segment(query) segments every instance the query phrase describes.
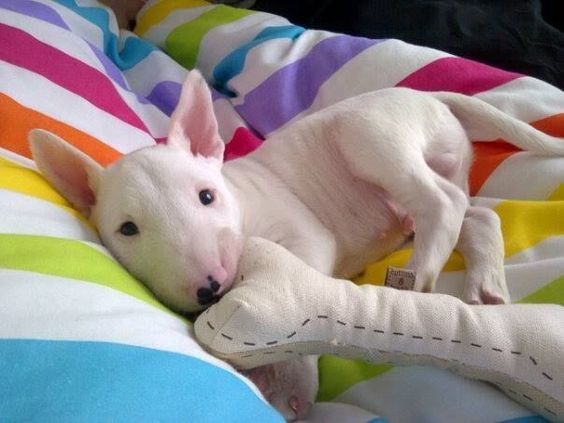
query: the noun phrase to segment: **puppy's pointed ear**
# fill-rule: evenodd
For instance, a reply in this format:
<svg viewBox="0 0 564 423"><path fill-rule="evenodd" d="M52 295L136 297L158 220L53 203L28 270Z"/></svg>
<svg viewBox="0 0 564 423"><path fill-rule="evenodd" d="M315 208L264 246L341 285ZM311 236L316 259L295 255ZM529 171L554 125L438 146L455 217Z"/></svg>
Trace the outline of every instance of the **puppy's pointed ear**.
<svg viewBox="0 0 564 423"><path fill-rule="evenodd" d="M49 132L39 129L34 129L29 132L28 137L33 158L42 174L57 190L66 199L85 216L90 216L92 206L96 204L96 194L103 168L91 158L59 137Z"/></svg>
<svg viewBox="0 0 564 423"><path fill-rule="evenodd" d="M167 144L178 145L189 150L195 155L223 159L224 143L219 134L217 121L214 113L211 92L205 80L197 69L189 72L183 85L179 102L171 117L171 124Z"/></svg>

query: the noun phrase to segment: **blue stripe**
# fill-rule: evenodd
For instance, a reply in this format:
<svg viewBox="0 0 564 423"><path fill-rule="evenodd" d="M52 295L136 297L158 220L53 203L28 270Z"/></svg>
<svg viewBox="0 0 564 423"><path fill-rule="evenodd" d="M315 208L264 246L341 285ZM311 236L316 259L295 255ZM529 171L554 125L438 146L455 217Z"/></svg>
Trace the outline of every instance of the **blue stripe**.
<svg viewBox="0 0 564 423"><path fill-rule="evenodd" d="M55 0L59 3L72 10L98 27L99 27L103 34L104 50L105 54L110 57L119 69L123 71L130 69L148 56L153 51L158 50L152 43L133 36L126 39L124 44L120 50L118 37L109 28L109 16L108 11L100 7L87 7L77 5L75 0Z"/></svg>
<svg viewBox="0 0 564 423"><path fill-rule="evenodd" d="M537 416L530 416L505 420L498 423L548 423L548 420L547 420L543 417L539 415L535 415Z"/></svg>
<svg viewBox="0 0 564 423"><path fill-rule="evenodd" d="M122 422L153 421L198 422L284 422L278 413L257 397L245 383L230 373L196 358L163 351L112 343L27 340L0 340L0 421L51 422L99 422L103 421Z"/></svg>
<svg viewBox="0 0 564 423"><path fill-rule="evenodd" d="M213 71L214 87L223 94L229 97L233 97L237 95L227 87L228 82L243 71L246 58L250 50L263 43L270 40L275 39L287 38L293 40L300 36L306 29L295 25L288 25L286 26L280 26L268 27L261 31L254 39L238 48L226 56L221 62L217 64Z"/></svg>

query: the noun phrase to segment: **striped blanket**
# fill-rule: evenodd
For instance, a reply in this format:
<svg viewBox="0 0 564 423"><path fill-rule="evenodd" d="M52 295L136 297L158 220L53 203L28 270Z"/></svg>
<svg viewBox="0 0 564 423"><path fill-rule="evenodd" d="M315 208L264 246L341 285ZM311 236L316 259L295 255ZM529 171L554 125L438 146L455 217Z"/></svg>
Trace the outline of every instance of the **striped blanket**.
<svg viewBox="0 0 564 423"><path fill-rule="evenodd" d="M257 148L265 137L299 118L355 94L394 85L424 90L448 90L476 96L547 133L564 137L564 92L537 79L496 69L442 52L393 40L374 40L301 28L277 16L193 0L150 1L140 13L135 34L119 30L112 12L94 0L0 0L0 375L0 421L282 421L251 384L227 364L209 355L195 342L191 324L163 307L105 251L92 227L36 173L25 136L35 126L57 133L105 166L130 151L164 140L170 114L177 102L187 68L199 67L214 89L214 104L222 135L227 144L226 159L238 158ZM502 219L508 284L513 301L564 303L564 159L535 157L485 133L473 143L476 157L471 176L473 202L493 208ZM320 360L321 388L313 417L319 421L377 421L379 415L392 421L504 421L537 417L490 386L432 368L395 368L325 357ZM438 283L438 291L460 295L464 269L462 258L454 252ZM411 251L401 250L367 268L357 283L382 283L387 265L403 266Z"/></svg>

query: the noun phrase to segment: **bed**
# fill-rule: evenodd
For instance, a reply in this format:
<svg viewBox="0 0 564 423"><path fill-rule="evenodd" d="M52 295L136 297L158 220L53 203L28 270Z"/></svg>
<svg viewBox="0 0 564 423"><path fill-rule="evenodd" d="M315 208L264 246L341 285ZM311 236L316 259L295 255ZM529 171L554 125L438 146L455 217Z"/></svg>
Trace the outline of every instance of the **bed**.
<svg viewBox="0 0 564 423"><path fill-rule="evenodd" d="M103 248L93 227L37 174L27 143L27 131L38 126L58 134L106 166L127 152L165 140L169 117L177 102L187 69L199 68L214 90L214 106L226 146L225 160L237 159L258 147L268 135L306 115L355 94L397 85L425 91L445 90L475 96L553 136L564 137L564 92L541 80L396 39L373 39L321 30L308 30L276 15L197 0L150 0L138 15L135 33L119 30L113 12L94 0L0 0L0 414L1 421L283 421L264 400L256 388L226 363L210 355L196 343L191 322L160 304L145 287L128 274ZM470 179L473 202L493 208L502 220L506 271L512 302L564 303L564 158L537 158L485 133L474 141L475 161ZM491 386L430 367L375 366L324 355L320 361L320 390L311 420L323 422L432 421L436 422L543 421L539 416ZM454 252L436 286L441 293L461 294L464 269L462 258ZM411 252L405 248L370 266L355 282L381 284L388 266L402 267Z"/></svg>

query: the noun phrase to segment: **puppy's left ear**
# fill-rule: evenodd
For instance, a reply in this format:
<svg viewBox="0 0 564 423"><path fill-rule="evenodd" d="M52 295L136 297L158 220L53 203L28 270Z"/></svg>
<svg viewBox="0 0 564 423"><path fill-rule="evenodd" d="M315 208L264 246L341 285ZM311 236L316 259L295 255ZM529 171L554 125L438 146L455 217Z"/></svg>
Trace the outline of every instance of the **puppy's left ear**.
<svg viewBox="0 0 564 423"><path fill-rule="evenodd" d="M29 132L28 137L33 158L42 174L57 190L66 199L86 217L90 216L92 207L96 202L96 191L104 168L88 156L59 137L47 131L39 129L34 129Z"/></svg>
<svg viewBox="0 0 564 423"><path fill-rule="evenodd" d="M195 155L201 155L207 157L212 157L223 161L224 143L219 134L217 121L214 113L211 92L205 80L198 70L191 70L188 75L183 85L179 102L171 117L171 125L167 143L180 146L191 151Z"/></svg>

